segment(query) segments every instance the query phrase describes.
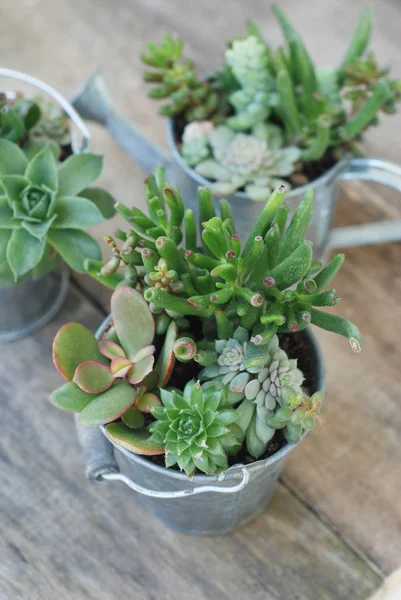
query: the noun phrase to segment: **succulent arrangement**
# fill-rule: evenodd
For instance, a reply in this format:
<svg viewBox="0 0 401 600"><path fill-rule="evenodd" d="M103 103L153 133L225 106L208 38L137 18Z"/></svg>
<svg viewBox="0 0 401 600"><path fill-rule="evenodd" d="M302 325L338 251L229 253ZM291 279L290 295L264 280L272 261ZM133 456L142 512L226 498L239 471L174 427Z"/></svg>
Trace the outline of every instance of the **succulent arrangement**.
<svg viewBox="0 0 401 600"><path fill-rule="evenodd" d="M74 154L59 163L55 155L55 143L48 143L49 138L33 137L22 145L3 136L0 140L0 285L12 285L28 275L38 278L53 268L62 258L72 269L83 272L83 258L99 259L101 254L98 242L82 229L98 223L114 214L113 199L104 189L89 186L98 178L102 168L102 157L91 154ZM31 131L38 127L38 123L33 124L33 129L29 127L35 119L29 119L30 109L25 114L25 126ZM8 127L3 123L3 134Z"/></svg>
<svg viewBox="0 0 401 600"><path fill-rule="evenodd" d="M220 200L220 215L216 214L211 190L203 186L198 189L200 237L192 210L185 208L179 190L165 181L163 168L159 168L144 182L148 214L116 203L116 209L129 223L129 231L118 230L114 237L108 236L112 256L105 264L90 257L85 264L87 272L112 289L110 324L99 341L82 325L70 323L61 328L54 341L53 354L55 366L68 382L51 394L51 403L62 409L80 413L80 422L90 427L104 426L107 437L115 443L135 453L151 456L164 455L166 467L182 469L190 477L197 471L217 475L245 454L250 461L265 456L273 439L281 439L283 443L295 443L322 418L320 412L324 394L314 388L310 372L300 370L302 332L310 323L347 337L354 351L362 349L358 328L349 321L320 309L339 303L335 290L327 287L343 263L344 255L337 255L326 265L313 261L311 242L305 241L305 232L312 213L312 190L306 194L292 218L288 218L289 208L284 202L285 189L282 185L272 192L247 240L239 240L227 200Z"/></svg>
<svg viewBox="0 0 401 600"><path fill-rule="evenodd" d="M283 31L284 44L275 51L271 48L254 22L248 23L248 36L230 41L224 55L221 68L206 81L198 80L192 63L182 57L183 43L166 35L161 45L149 44L148 52L141 59L154 70L145 72L145 80L156 84L149 93L150 98L169 100L161 109L162 114L175 119L175 131L184 161L212 183L211 188L216 195L225 195L241 189L253 200L265 201L280 177L285 177L286 184L300 185L317 176L347 153L359 154L364 151L360 143L366 128L378 124L379 112L394 113L401 98L401 80L390 79L389 69L378 66L373 53L367 52L372 30L372 15L369 8L363 12L342 61L337 68L316 67L300 35L291 24L280 7L276 6L272 9Z"/></svg>

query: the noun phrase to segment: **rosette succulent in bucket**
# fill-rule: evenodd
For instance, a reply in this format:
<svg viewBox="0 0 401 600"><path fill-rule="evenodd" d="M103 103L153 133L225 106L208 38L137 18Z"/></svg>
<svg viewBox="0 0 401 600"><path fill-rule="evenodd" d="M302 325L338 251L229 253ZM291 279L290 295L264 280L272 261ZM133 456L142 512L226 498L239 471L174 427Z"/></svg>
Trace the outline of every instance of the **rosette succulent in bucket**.
<svg viewBox="0 0 401 600"><path fill-rule="evenodd" d="M316 388L315 366L309 357L304 330L312 324L347 337L354 352L362 349L358 328L344 318L323 311L323 307L337 305L339 298L329 284L342 265L345 256L337 255L326 265L312 261L312 244L304 239L312 208L312 191L307 193L290 220L282 186L273 191L247 240L240 240L227 201L220 200L220 213L216 214L210 188L198 188L199 228L190 209L185 210L180 192L164 180L164 170L160 168L144 183L148 214L117 203L116 210L129 222L129 229L108 237L112 254L105 264L89 257L85 264L87 272L112 290L110 319L99 340L82 325L71 323L61 328L54 341L53 357L56 367L67 381L51 395L51 402L61 409L80 413L80 422L87 427L104 426L105 434L115 445L158 463L163 460L167 469L184 471L190 478L197 473L219 475L234 463L262 460L289 444L294 444L321 419L323 390Z"/></svg>

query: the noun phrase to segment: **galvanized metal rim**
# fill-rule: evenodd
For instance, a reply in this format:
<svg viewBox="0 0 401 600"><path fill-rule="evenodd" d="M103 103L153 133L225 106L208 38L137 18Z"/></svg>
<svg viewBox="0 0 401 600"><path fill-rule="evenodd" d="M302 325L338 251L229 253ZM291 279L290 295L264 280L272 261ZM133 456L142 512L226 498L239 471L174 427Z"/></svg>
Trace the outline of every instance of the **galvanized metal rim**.
<svg viewBox="0 0 401 600"><path fill-rule="evenodd" d="M308 432L306 431L303 435L300 441L296 444L287 444L277 452L271 456L265 459L256 461L247 465L241 464L231 466L222 476L200 475L195 475L190 481L204 485L216 481L227 481L241 477L243 468L250 470L255 470L267 468L284 458L295 448L300 444ZM127 450L111 440L107 437L105 426L101 426L100 429L105 436L113 445L116 448L130 460L136 462L154 472L180 480L187 483L189 480L186 474L178 471L157 465L149 460ZM301 333L307 338L310 350L314 355L314 362L316 369L317 391L325 391L326 378L323 354L319 344L314 334L308 328ZM111 323L112 317L110 314L100 326L96 332L95 336L99 341Z"/></svg>

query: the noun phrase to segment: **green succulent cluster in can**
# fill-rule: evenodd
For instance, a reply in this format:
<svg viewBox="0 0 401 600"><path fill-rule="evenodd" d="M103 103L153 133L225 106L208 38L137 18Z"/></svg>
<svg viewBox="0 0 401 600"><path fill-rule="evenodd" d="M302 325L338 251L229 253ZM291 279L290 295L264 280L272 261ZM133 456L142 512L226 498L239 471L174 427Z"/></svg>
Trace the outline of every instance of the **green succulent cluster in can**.
<svg viewBox="0 0 401 600"><path fill-rule="evenodd" d="M10 286L28 276L38 279L52 269L63 259L75 271L83 271L84 258L100 259L100 248L96 240L83 230L114 215L114 200L104 189L90 186L100 175L102 168L102 157L90 153L72 154L68 123L64 114L52 104L28 100L23 96L17 95L11 100L2 95L0 115L0 286Z"/></svg>
<svg viewBox="0 0 401 600"><path fill-rule="evenodd" d="M197 78L192 62L183 59L183 42L166 35L161 45L151 44L141 60L154 69L145 73L145 80L156 84L148 94L152 98L169 100L161 109L162 115L175 118L175 131L184 161L212 183L214 194L223 196L240 190L256 201L265 201L283 177L287 183L304 184L310 177L309 172L322 173L320 165L334 164L345 153L363 154L361 142L365 129L378 123L380 113L393 114L401 97L401 80L392 80L388 69L379 66L373 53L368 51L373 21L371 10L367 8L361 15L352 38L338 67L316 67L301 36L278 5L272 9L283 31L284 43L276 50L270 46L255 23L249 22L247 35L228 43L220 69L205 81ZM313 171L304 171L309 162L315 164Z"/></svg>
<svg viewBox="0 0 401 600"><path fill-rule="evenodd" d="M164 455L166 467L182 469L189 477L198 472L219 474L235 461L260 459L267 455L271 442L295 443L321 418L322 390L315 389L310 372L302 371L302 360L291 340L302 340L302 331L311 324L347 337L354 351L361 350L361 338L357 327L347 320L321 309L337 305L339 300L334 289L328 287L343 263L344 255L335 255L327 265L313 260L312 243L305 240L306 229L312 213L313 193L308 191L292 217L284 201L285 189L281 186L274 190L261 212L248 239L239 239L228 202L221 199L216 210L211 190L205 186L198 189L198 220L185 205L179 190L165 181L165 169L159 168L144 182L148 213L116 203L116 209L129 223L128 229L107 237L112 252L106 263L89 258L85 263L86 271L112 290L110 323L98 340L84 327L76 323L66 324L55 337L53 357L56 366L67 382L50 396L52 403L62 409L80 413L80 422L89 427L104 426L107 438L128 450L143 455Z"/></svg>

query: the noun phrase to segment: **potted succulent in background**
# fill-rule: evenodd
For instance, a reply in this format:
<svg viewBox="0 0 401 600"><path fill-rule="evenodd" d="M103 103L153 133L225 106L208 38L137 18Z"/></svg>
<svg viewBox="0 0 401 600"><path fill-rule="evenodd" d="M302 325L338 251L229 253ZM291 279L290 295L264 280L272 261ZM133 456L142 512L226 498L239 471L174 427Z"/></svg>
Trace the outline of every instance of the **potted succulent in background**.
<svg viewBox="0 0 401 600"><path fill-rule="evenodd" d="M160 45L150 43L141 58L148 68L143 77L153 86L149 93L150 98L164 101L160 113L168 118L167 134L173 160L139 134L116 114L105 94L104 84L98 75L91 79L75 99L75 105L84 117L103 123L130 154L147 170L159 164L170 162L169 178L181 187L191 207L196 210L196 185L209 185L216 196L225 196L230 203L241 234L248 235L260 210L259 203L267 200L273 188L282 183L294 189L285 198L294 210L308 187L315 191L315 207L307 235L315 244L315 255L320 257L327 248L400 239L400 222L354 227L331 232L332 216L338 190L337 182L342 179L375 180L401 191L401 167L387 162L363 157L363 135L367 128L377 125L380 113L393 114L401 97L401 81L390 79L389 69L379 67L372 52L367 53L372 27L372 14L368 8L363 12L349 45L337 69L315 66L301 37L277 5L273 10L283 31L285 43L276 50L272 49L254 22L249 23L247 36L230 41L220 68L206 80L199 79L191 61L184 57L182 41L167 34Z"/></svg>
<svg viewBox="0 0 401 600"><path fill-rule="evenodd" d="M51 402L57 407L80 414L78 427L88 461L88 475L92 478L121 479L142 494L147 507L170 526L187 532L222 533L233 529L265 509L286 458L305 433L319 420L324 388L324 368L319 349L308 327L310 323L347 337L354 351L361 350L360 331L349 321L321 310L323 306L335 306L339 301L334 289L326 288L343 263L344 255L336 255L326 266L313 260L311 243L304 238L312 210L312 191L308 192L289 221L283 185L274 191L259 216L247 241L237 236L228 201L220 200L220 216L216 215L211 189L200 186L198 193L202 249L197 248L197 228L192 209L186 209L179 191L164 181L164 169L159 169L146 180L145 189L149 215L118 203L115 210L128 220L131 229L108 239L113 252L106 265L90 259L85 263L87 271L112 290L111 315L101 326L96 337L79 323L69 323L59 330L53 345L54 365L68 382L52 393ZM125 455L132 479L118 473L103 434ZM204 491L212 494L210 501L196 496Z"/></svg>
<svg viewBox="0 0 401 600"><path fill-rule="evenodd" d="M83 272L83 259L89 257L100 259L100 245L83 229L100 222L114 214L113 199L104 190L89 186L99 177L102 167L102 157L87 153L74 154L68 117L60 107L40 99L31 100L20 94L8 94L1 95L0 131L0 340L7 341L27 334L50 319L60 307L68 287L68 273L66 269L56 270L57 265L63 261L72 269Z"/></svg>

